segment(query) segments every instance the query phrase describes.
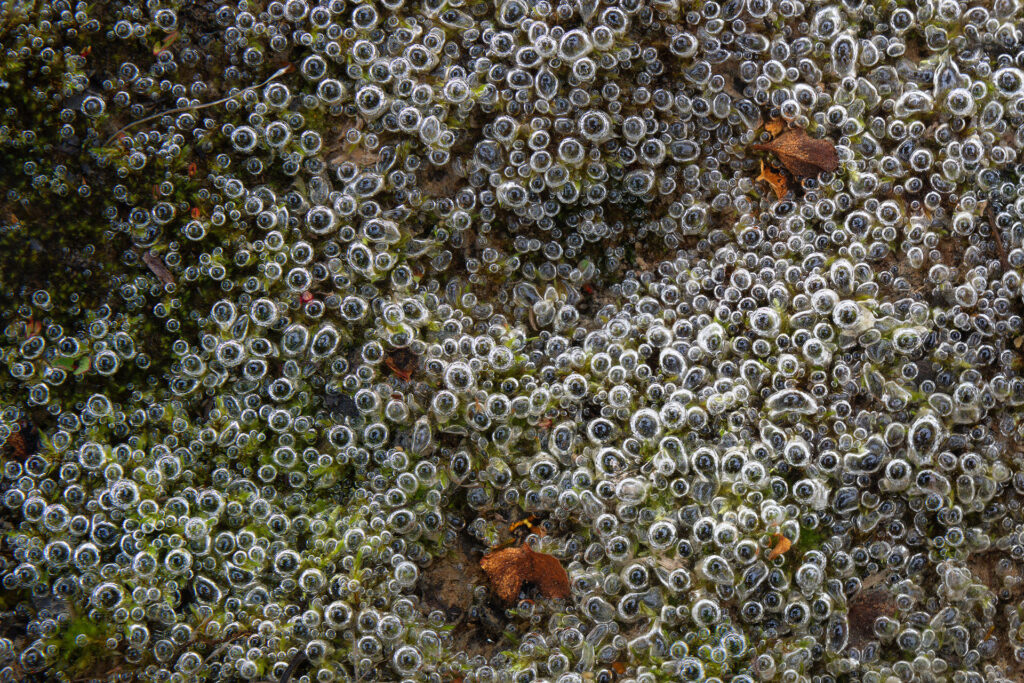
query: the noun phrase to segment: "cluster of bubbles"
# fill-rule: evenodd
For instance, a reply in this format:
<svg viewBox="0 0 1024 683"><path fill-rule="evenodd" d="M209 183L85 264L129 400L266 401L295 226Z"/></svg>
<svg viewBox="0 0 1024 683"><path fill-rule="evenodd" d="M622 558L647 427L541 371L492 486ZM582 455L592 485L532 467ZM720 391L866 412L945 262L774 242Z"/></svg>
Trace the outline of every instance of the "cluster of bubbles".
<svg viewBox="0 0 1024 683"><path fill-rule="evenodd" d="M582 683L592 681L1011 681L1024 667L1024 307L1024 37L1018 0L970 6L950 0L725 0L465 0L95 4L10 2L0 13L0 495L1 681L425 681ZM571 598L551 601L527 585L516 604L502 606L498 641L486 652L460 650L459 633L497 604L484 581L473 589L468 622L436 607L425 579L444 557L501 548L508 522L529 514L544 522L525 542L560 559L572 583ZM771 126L778 124L835 142L838 170L791 180L782 199L756 179Z"/></svg>

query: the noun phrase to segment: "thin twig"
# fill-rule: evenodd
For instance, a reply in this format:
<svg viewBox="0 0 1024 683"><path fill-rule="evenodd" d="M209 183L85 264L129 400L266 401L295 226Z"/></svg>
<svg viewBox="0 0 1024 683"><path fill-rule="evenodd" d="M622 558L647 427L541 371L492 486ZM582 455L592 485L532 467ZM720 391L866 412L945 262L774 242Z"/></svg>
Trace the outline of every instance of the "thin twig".
<svg viewBox="0 0 1024 683"><path fill-rule="evenodd" d="M985 212L990 224L990 232L992 233L998 256L1004 272L1010 271L1004 246L1001 237L1000 232L995 219L994 213L990 205L985 207Z"/></svg>
<svg viewBox="0 0 1024 683"><path fill-rule="evenodd" d="M291 71L294 68L289 64L277 71L266 80L258 84L250 86L218 100L204 104L190 105L169 110L155 114L149 116L130 123L124 126L118 130L107 139L103 146L106 147L119 135L127 129L136 125L160 118L164 116L215 106L222 103L235 98L249 91L258 89L268 84L279 77Z"/></svg>
<svg viewBox="0 0 1024 683"><path fill-rule="evenodd" d="M250 634L249 632L243 631L227 639L219 644L205 659L203 663L204 667L212 661L232 643L237 640Z"/></svg>
<svg viewBox="0 0 1024 683"><path fill-rule="evenodd" d="M291 677L301 664L302 665L307 659L305 654L306 653L300 650L292 659L283 673L280 679L280 683L288 683Z"/></svg>

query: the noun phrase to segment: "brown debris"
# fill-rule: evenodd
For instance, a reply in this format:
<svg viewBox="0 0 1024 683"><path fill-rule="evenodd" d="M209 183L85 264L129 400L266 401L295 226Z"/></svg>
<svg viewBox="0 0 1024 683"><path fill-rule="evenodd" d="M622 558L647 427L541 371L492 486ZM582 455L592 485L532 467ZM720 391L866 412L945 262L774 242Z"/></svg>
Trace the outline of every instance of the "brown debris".
<svg viewBox="0 0 1024 683"><path fill-rule="evenodd" d="M161 258L150 251L146 251L141 257L150 270L164 286L176 283L173 275L163 262Z"/></svg>
<svg viewBox="0 0 1024 683"><path fill-rule="evenodd" d="M771 134L773 138L779 135L782 131L784 127L784 122L780 119L772 119L765 123L765 128L767 132Z"/></svg>
<svg viewBox="0 0 1024 683"><path fill-rule="evenodd" d="M989 206L987 201L982 202L986 217L990 225L990 229L999 259L1004 272L1010 271L1005 248L1002 240L993 209Z"/></svg>
<svg viewBox="0 0 1024 683"><path fill-rule="evenodd" d="M20 431L9 434L7 438L5 444L8 451L7 457L20 462L25 460L29 455L24 437Z"/></svg>
<svg viewBox="0 0 1024 683"><path fill-rule="evenodd" d="M0 454L3 458L22 462L39 450L39 433L35 426L23 419L18 422L19 429L10 433L0 448Z"/></svg>
<svg viewBox="0 0 1024 683"><path fill-rule="evenodd" d="M390 353L384 360L385 365L398 377L404 381L409 381L418 366L418 357L406 348L399 348Z"/></svg>
<svg viewBox="0 0 1024 683"><path fill-rule="evenodd" d="M487 575L499 597L507 603L514 602L524 583L533 583L546 598L561 599L569 598L570 588L568 575L557 558L547 554L536 552L524 545L518 547L508 548L486 555L480 561L481 567Z"/></svg>
<svg viewBox="0 0 1024 683"><path fill-rule="evenodd" d="M751 150L773 152L789 172L795 176L806 177L813 177L824 171L835 171L838 167L838 157L835 146L830 140L820 140L812 138L802 129L794 129L785 132L766 144L753 144Z"/></svg>

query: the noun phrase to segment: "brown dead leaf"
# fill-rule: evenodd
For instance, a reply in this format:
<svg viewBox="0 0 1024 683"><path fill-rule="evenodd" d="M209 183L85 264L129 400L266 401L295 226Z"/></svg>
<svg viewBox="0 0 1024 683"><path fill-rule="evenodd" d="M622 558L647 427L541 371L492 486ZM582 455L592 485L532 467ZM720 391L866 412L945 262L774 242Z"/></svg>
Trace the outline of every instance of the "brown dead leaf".
<svg viewBox="0 0 1024 683"><path fill-rule="evenodd" d="M775 153L781 162L794 176L813 177L824 171L835 171L838 167L838 157L835 146L830 140L821 140L812 138L802 129L793 129L783 133L768 143L751 145L751 149Z"/></svg>
<svg viewBox="0 0 1024 683"><path fill-rule="evenodd" d="M774 137L778 136L784 127L784 122L780 119L773 119L765 123L765 129Z"/></svg>
<svg viewBox="0 0 1024 683"><path fill-rule="evenodd" d="M778 199L782 199L788 192L788 183L786 177L782 174L772 169L762 161L761 164L761 173L755 180L764 180L770 185Z"/></svg>
<svg viewBox="0 0 1024 683"><path fill-rule="evenodd" d="M564 599L569 597L570 587L568 575L557 558L551 555L536 552L524 545L518 547L508 548L486 555L480 560L480 565L492 583L495 591L502 600L509 603L516 599L524 583L533 583L545 597L555 599Z"/></svg>

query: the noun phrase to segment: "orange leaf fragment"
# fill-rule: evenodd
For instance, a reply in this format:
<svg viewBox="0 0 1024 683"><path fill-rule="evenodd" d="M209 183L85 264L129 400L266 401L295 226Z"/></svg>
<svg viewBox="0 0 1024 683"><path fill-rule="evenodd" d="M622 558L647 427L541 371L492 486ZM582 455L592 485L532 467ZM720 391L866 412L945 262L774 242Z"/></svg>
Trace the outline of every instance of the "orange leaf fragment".
<svg viewBox="0 0 1024 683"><path fill-rule="evenodd" d="M768 143L751 145L751 149L772 152L778 157L781 162L794 176L813 177L824 171L835 171L838 167L838 155L834 144L829 140L812 138L802 129L793 129L783 133Z"/></svg>
<svg viewBox="0 0 1024 683"><path fill-rule="evenodd" d="M534 583L545 597L553 599L564 599L570 596L570 585L568 575L557 558L548 554L535 552L527 546L507 548L484 556L479 563L490 580L498 596L505 602L514 602L524 583Z"/></svg>
<svg viewBox="0 0 1024 683"><path fill-rule="evenodd" d="M536 521L536 516L532 515L517 521L510 525L509 531L513 531L518 528L522 526L532 529L534 525L533 522Z"/></svg>
<svg viewBox="0 0 1024 683"><path fill-rule="evenodd" d="M611 668L618 674L621 675L626 672L626 667L624 663L617 661L611 664Z"/></svg>
<svg viewBox="0 0 1024 683"><path fill-rule="evenodd" d="M774 547L767 556L767 560L773 560L788 551L792 547L792 542L785 536L779 533Z"/></svg>
<svg viewBox="0 0 1024 683"><path fill-rule="evenodd" d="M773 137L778 136L783 129L784 125L783 121L780 119L773 119L765 123L765 128Z"/></svg>
<svg viewBox="0 0 1024 683"><path fill-rule="evenodd" d="M774 171L761 160L761 173L755 180L764 180L770 185L778 199L782 199L788 192L788 184L785 176L781 173Z"/></svg>

